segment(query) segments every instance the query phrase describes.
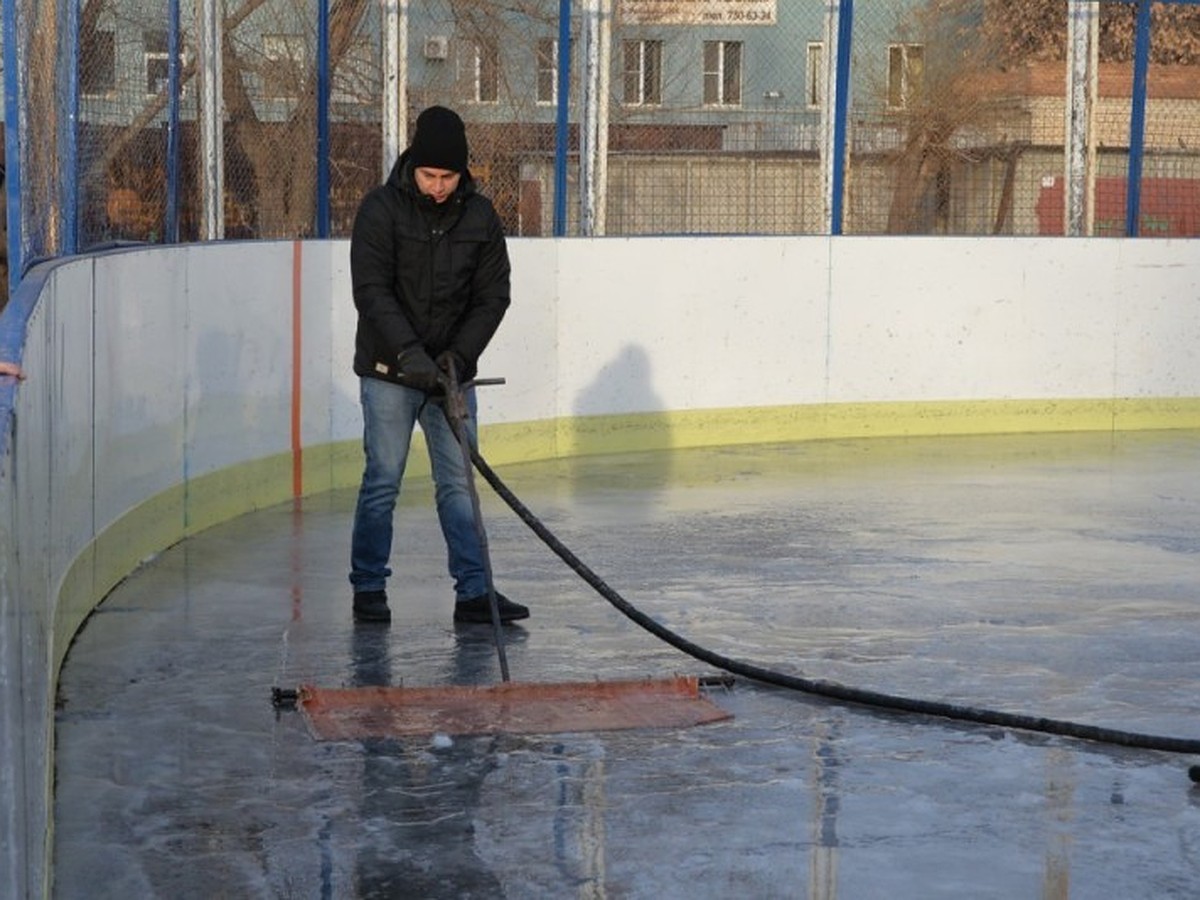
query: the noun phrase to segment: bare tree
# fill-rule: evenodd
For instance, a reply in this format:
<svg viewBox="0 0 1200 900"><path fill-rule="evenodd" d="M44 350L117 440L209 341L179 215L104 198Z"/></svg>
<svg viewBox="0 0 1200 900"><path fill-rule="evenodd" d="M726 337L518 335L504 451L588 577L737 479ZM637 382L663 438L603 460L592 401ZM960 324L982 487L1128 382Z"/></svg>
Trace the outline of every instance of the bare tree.
<svg viewBox="0 0 1200 900"><path fill-rule="evenodd" d="M241 206L251 206L255 233L260 236L285 237L310 233L314 219L315 199L317 78L315 48L315 21L310 4L299 0L247 0L222 20L222 86L227 124L226 156L247 162L250 171L232 182L226 206L237 217ZM91 163L87 180L110 185L107 191L137 189L127 183L129 167L119 162L162 115L170 99L165 83L129 122L114 133ZM335 0L330 11L329 60L334 71L347 60L370 0ZM281 58L268 58L258 37L264 33L288 34L302 40L309 52ZM85 44L103 14L114 15L118 5L114 0L88 0L82 12L81 29ZM289 85L287 103L264 103L259 86L268 72L273 82ZM180 76L181 88L185 89L197 74L195 48L184 43ZM161 28L161 23L125 22L122 26L133 31L146 25ZM244 38L240 30L253 21Z"/></svg>
<svg viewBox="0 0 1200 900"><path fill-rule="evenodd" d="M1014 79L1003 77L1036 63L1065 60L1068 4L1061 0L957 0L929 0L898 26L924 49L921 83L890 114L902 130L901 146L893 158L893 188L887 224L889 234L929 231L931 207L936 221L948 205L953 172L958 163L972 163L988 157L1006 160L1006 180L992 230L1002 231L1010 208L1014 163L1024 145L987 138L1004 130L998 127L1012 113ZM1200 6L1160 3L1152 6L1152 62L1171 65L1200 64ZM1131 2L1103 2L1100 7L1100 59L1107 62L1129 62L1134 52L1136 8Z"/></svg>
<svg viewBox="0 0 1200 900"><path fill-rule="evenodd" d="M301 2L287 20L277 21L280 29L302 23L308 52L295 55L267 57L260 47L241 42L227 25L223 64L225 76L223 86L229 133L236 149L249 164L256 197L257 233L273 237L301 236L311 233L315 218L316 140L318 85L315 20L302 12L312 6ZM369 4L369 0L337 0L330 8L329 63L334 72L348 59ZM270 79L287 86L289 112L279 121L264 116L249 86L253 75L261 83L270 68Z"/></svg>
<svg viewBox="0 0 1200 900"><path fill-rule="evenodd" d="M223 97L225 112L226 232L259 237L290 237L311 234L315 218L317 98L316 18L311 0L246 0L222 20ZM332 0L329 17L329 67L344 116L334 118L333 202L349 209L379 177L381 78L378 35L366 26L373 0ZM499 54L522 52L534 59L531 22L546 26L556 21L557 7L542 0L511 0L503 5L486 0L447 0L444 10L457 54L424 84L410 87L410 103L474 101L475 53L491 48L497 55L495 99L513 123L525 121L521 111L534 102L527 89L510 81ZM165 84L122 128L107 136L99 153L90 162L86 179L128 199L143 187L132 183L147 167L129 162L138 143L154 132L170 99ZM497 124L469 126L473 156L480 160L483 179L504 179L499 205L516 208L519 151L545 141L539 129ZM82 17L84 41L98 29L101 17L113 18L125 7L121 0L86 0ZM195 47L184 46L181 79L185 90L196 77ZM126 19L120 26L132 32L163 25ZM142 210L124 212L124 222L142 221ZM161 199L154 205L161 216Z"/></svg>
<svg viewBox="0 0 1200 900"><path fill-rule="evenodd" d="M901 144L893 156L893 188L886 227L888 233L921 233L944 226L950 202L949 193L955 162L978 160L986 150L988 127L998 116L994 101L980 88L997 63L993 45L981 35L976 7L968 0L931 0L899 25L899 35L921 49L919 67L901 82L899 94L894 81L904 72L890 71L885 103L901 131ZM899 65L916 65L904 57Z"/></svg>
<svg viewBox="0 0 1200 900"><path fill-rule="evenodd" d="M1065 0L984 0L985 16L981 33L1008 65L1021 65L1034 61L1065 60L1068 4ZM1194 65L1200 62L1200 8L1191 3L1160 2L1151 6L1151 61L1160 64ZM1100 59L1107 62L1127 62L1133 58L1136 20L1136 5L1128 0L1106 0L1100 3Z"/></svg>

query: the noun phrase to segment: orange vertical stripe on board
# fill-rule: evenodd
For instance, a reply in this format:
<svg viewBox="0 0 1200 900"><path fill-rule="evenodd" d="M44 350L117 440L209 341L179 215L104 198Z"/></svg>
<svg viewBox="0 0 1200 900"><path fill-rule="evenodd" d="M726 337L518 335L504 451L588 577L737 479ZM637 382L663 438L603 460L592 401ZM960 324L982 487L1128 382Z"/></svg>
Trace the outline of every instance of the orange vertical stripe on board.
<svg viewBox="0 0 1200 900"><path fill-rule="evenodd" d="M301 424L302 316L302 277L302 241L296 240L293 247L292 284L292 365L291 410L292 484L293 498L301 497L303 490L303 474L301 432Z"/></svg>

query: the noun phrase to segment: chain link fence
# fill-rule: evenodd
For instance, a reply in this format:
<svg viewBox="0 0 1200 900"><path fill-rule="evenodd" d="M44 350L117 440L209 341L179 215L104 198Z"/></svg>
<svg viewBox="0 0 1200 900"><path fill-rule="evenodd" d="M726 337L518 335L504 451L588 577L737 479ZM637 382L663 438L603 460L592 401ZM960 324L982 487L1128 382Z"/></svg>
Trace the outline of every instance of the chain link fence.
<svg viewBox="0 0 1200 900"><path fill-rule="evenodd" d="M387 135L388 104L407 128L429 103L453 105L467 121L473 172L513 235L766 234L1128 234L1130 204L1137 203L1134 234L1200 236L1200 4L1192 0L888 0L805 3L776 0L411 0L405 6L382 0L86 0L77 3L6 2L6 76L10 196L18 198L17 277L35 260L113 243L346 236L360 197L379 181L408 134ZM1071 197L1083 197L1084 227L1072 232ZM1083 53L1087 78L1073 94L1069 75ZM1138 83L1138 49L1145 50L1144 91ZM1086 137L1073 168L1072 134ZM398 43L384 37L399 16Z"/></svg>
<svg viewBox="0 0 1200 900"><path fill-rule="evenodd" d="M856 21L853 64L858 90L851 117L848 230L868 234L982 234L1061 235L1066 233L1064 154L1072 111L1068 98L1069 15L1091 30L1082 120L1086 130L1085 235L1125 235L1135 87L1136 2L969 2L944 0L919 4L871 4ZM1200 236L1195 178L1200 158L1200 7L1193 3L1149 3L1150 42L1145 100L1139 235Z"/></svg>
<svg viewBox="0 0 1200 900"><path fill-rule="evenodd" d="M825 205L821 163L825 4L776 2L662 3L640 1L616 4L612 35L606 226L608 233L708 233L743 234L820 233Z"/></svg>
<svg viewBox="0 0 1200 900"><path fill-rule="evenodd" d="M1128 203L1126 180L1129 172L1128 135L1129 115L1136 110L1136 99L1144 98L1144 158L1139 163L1138 233L1147 236L1200 236L1200 3L1152 3L1149 10L1148 63L1144 95L1137 92L1131 58L1135 55L1138 10L1130 3L1108 2L1101 4L1099 58L1100 100L1097 112L1098 173L1092 234L1123 235Z"/></svg>

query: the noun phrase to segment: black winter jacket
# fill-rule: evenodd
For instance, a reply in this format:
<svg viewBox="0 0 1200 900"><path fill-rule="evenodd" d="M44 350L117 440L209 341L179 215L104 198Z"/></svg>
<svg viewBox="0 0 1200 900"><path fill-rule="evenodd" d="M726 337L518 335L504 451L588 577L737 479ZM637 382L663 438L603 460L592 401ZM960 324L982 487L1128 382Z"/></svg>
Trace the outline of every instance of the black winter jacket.
<svg viewBox="0 0 1200 900"><path fill-rule="evenodd" d="M354 369L356 375L406 383L397 371L397 356L418 344L433 358L447 349L456 352L466 365L460 380L474 378L478 359L493 336L510 304L510 265L502 226L490 200L476 192L470 173L464 173L456 192L441 205L419 194L405 150L395 164L386 182L368 193L360 205L352 231L350 259L354 301L358 312Z"/></svg>

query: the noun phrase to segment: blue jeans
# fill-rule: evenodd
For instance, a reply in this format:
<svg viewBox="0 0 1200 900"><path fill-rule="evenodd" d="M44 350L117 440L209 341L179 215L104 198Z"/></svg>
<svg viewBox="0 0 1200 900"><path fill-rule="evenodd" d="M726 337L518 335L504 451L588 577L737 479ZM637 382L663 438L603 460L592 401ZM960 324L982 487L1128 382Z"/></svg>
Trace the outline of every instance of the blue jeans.
<svg viewBox="0 0 1200 900"><path fill-rule="evenodd" d="M487 576L461 449L445 416L443 405L421 391L373 378L360 378L360 391L364 420L365 467L358 496L352 535L350 580L355 592L383 590L391 571L388 565L393 541L393 515L406 465L414 424L419 423L426 438L435 488L436 507L448 554L448 565L458 600L467 600L487 593ZM476 400L473 388L465 392L469 415L466 424L472 447L476 440Z"/></svg>

